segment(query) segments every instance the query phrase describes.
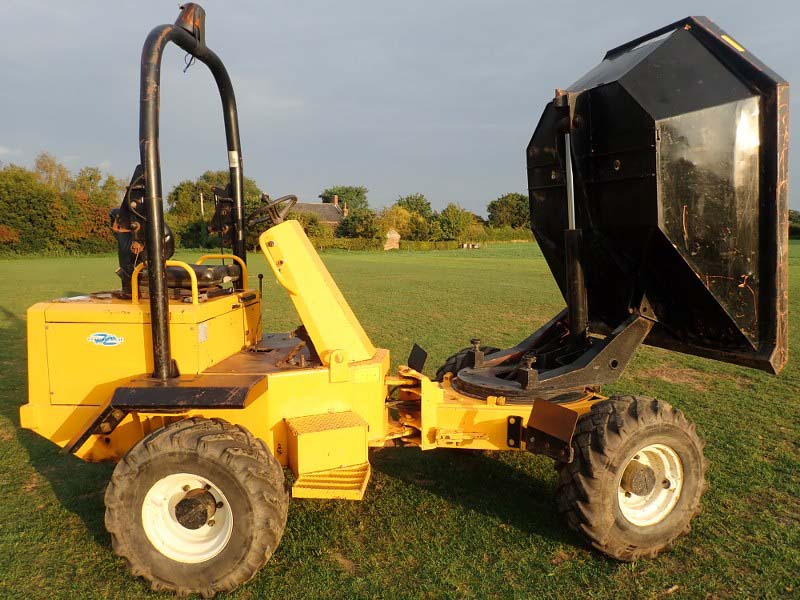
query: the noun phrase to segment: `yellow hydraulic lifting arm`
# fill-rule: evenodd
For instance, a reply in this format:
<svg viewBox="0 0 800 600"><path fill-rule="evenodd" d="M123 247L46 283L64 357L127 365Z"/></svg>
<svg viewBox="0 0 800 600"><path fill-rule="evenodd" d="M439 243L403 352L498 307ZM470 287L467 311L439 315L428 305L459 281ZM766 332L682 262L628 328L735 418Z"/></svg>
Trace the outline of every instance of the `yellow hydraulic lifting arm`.
<svg viewBox="0 0 800 600"><path fill-rule="evenodd" d="M267 230L259 238L260 246L277 280L287 291L321 359L326 366L330 364L332 355L338 351L336 362L357 362L371 359L376 351L372 343L300 225L296 220L289 220Z"/></svg>

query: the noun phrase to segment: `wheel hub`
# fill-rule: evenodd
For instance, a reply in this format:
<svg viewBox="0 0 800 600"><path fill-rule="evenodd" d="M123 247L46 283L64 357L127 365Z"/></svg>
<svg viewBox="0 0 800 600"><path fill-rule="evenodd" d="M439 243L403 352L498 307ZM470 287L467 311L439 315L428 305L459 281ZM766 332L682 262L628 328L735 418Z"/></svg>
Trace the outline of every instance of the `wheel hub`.
<svg viewBox="0 0 800 600"><path fill-rule="evenodd" d="M195 530L207 524L216 512L217 502L213 495L204 488L197 488L186 492L185 496L179 501L175 507L175 516L177 521L184 527L188 529Z"/></svg>
<svg viewBox="0 0 800 600"><path fill-rule="evenodd" d="M221 488L212 481L202 476L189 473L173 473L155 482L146 494L141 509L142 526L148 539L156 550L171 560L183 563L198 563L206 561L223 551L230 539L233 529L234 517L230 505Z"/></svg>
<svg viewBox="0 0 800 600"><path fill-rule="evenodd" d="M655 443L640 449L630 458L620 478L618 486L618 505L623 517L632 524L643 527L655 525L667 518L677 504L683 490L684 477L683 464L677 452L667 444Z"/></svg>
<svg viewBox="0 0 800 600"><path fill-rule="evenodd" d="M645 496L651 493L655 487L656 479L655 471L648 465L642 463L635 459L630 461L623 474L620 485L627 492L640 496Z"/></svg>

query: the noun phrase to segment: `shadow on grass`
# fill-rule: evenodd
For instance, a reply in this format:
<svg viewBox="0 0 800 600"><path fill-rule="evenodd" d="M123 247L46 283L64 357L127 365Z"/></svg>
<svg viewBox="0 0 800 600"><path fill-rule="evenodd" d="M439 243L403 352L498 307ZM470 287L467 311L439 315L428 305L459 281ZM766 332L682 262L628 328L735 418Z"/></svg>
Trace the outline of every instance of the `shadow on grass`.
<svg viewBox="0 0 800 600"><path fill-rule="evenodd" d="M30 464L37 473L48 482L60 504L80 518L86 526L87 530L100 545L110 548L110 539L104 527L104 509L103 496L113 465L87 463L71 455L63 454L58 446L33 432L21 429L19 417L19 406L27 401L26 369L26 323L10 310L0 305L0 312L8 325L0 330L0 345L11 359L18 380L11 382L0 395L0 413L14 425L17 438L21 446L27 451ZM65 295L77 295L74 291Z"/></svg>
<svg viewBox="0 0 800 600"><path fill-rule="evenodd" d="M523 469L501 460L496 452L491 452L439 449L423 453L412 448L385 448L374 452L370 458L373 468L378 472L428 491L451 503L496 519L527 535L543 537L562 544L585 547L582 539L571 531L557 513L552 482L538 478ZM520 456L522 463L540 458Z"/></svg>
<svg viewBox="0 0 800 600"><path fill-rule="evenodd" d="M521 533L544 538L566 545L583 546L581 538L571 532L556 513L552 481L536 477L526 470L530 460L545 460L526 456L515 458L500 458L494 453L442 449L423 453L415 449L387 448L372 453L371 460L376 471L436 495L449 503L486 515L512 527ZM88 531L100 546L110 547L110 540L103 523L104 513L103 494L114 465L86 463L70 455L64 455L56 445L32 432L20 428L19 407L25 400L25 321L6 308L0 308L10 326L0 329L0 344L12 359L12 369L18 379L5 387L8 391L0 394L0 412L14 424L18 440L29 456L29 463L50 485L59 502L83 521ZM66 291L64 296L81 295L77 292Z"/></svg>

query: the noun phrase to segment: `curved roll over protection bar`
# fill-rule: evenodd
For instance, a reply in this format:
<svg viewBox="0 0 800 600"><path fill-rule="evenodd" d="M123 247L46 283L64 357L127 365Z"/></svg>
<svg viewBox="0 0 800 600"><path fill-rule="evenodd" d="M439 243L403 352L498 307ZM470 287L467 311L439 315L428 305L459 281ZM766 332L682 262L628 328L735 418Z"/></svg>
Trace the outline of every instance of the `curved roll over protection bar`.
<svg viewBox="0 0 800 600"><path fill-rule="evenodd" d="M159 141L160 70L163 51L171 41L208 67L213 75L218 87L222 104L230 174L229 190L232 195L234 217L233 254L246 262L242 163L237 111L233 87L226 69L219 57L205 45L205 11L197 4L189 3L181 6L181 12L174 25L164 25L154 28L147 37L142 50L140 85L140 157L145 179L145 201L147 218L145 235L148 249L148 271L154 363L153 378L164 380L178 375L177 368L171 358L168 318L168 300L163 243L164 220L163 215Z"/></svg>

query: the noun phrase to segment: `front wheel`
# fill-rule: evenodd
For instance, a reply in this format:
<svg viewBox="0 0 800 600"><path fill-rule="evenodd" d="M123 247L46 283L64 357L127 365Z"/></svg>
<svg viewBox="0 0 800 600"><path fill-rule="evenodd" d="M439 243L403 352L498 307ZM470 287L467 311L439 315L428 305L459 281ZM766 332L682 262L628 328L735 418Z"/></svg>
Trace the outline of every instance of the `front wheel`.
<svg viewBox="0 0 800 600"><path fill-rule="evenodd" d="M263 442L242 428L223 421L194 418L177 422L155 432L135 445L116 467L105 495L106 511L105 521L116 553L126 559L133 574L144 577L155 590L168 590L181 595L196 593L206 597L232 589L252 578L274 552L283 534L287 517L288 497L282 468Z"/></svg>
<svg viewBox="0 0 800 600"><path fill-rule="evenodd" d="M703 443L696 433L695 428L678 409L655 399L629 396L612 398L593 405L591 411L579 420L573 440L575 458L573 463L558 463L559 479L557 491L558 507L570 526L585 537L593 547L618 560L631 561L641 557L653 557L671 546L676 539L690 530L690 521L700 510L700 498L706 486L705 477L707 466L703 453Z"/></svg>

